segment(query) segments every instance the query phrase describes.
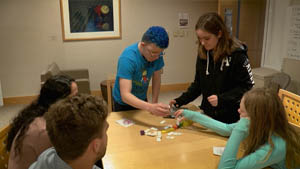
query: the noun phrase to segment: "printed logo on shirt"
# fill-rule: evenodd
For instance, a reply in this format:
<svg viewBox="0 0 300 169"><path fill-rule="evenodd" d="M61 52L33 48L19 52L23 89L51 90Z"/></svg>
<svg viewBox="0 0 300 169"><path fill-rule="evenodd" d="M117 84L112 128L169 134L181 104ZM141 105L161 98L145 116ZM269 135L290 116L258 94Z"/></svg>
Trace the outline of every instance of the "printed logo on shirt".
<svg viewBox="0 0 300 169"><path fill-rule="evenodd" d="M250 60L246 59L243 65L243 67L247 68L248 73L250 77L251 82L254 86L255 82L254 84L253 76L250 64L249 65L249 61Z"/></svg>
<svg viewBox="0 0 300 169"><path fill-rule="evenodd" d="M136 94L141 94L145 93L146 90L147 92L147 85L144 83L139 81L135 81L133 80L132 92Z"/></svg>
<svg viewBox="0 0 300 169"><path fill-rule="evenodd" d="M143 70L142 74L142 78L141 82L147 83L148 81L147 74L147 70Z"/></svg>
<svg viewBox="0 0 300 169"><path fill-rule="evenodd" d="M140 94L138 95L145 93L146 89L145 86L136 86L138 85L132 87L132 92L136 94Z"/></svg>
<svg viewBox="0 0 300 169"><path fill-rule="evenodd" d="M137 81L133 80L132 83L133 81L134 85L138 86L142 86L142 82Z"/></svg>

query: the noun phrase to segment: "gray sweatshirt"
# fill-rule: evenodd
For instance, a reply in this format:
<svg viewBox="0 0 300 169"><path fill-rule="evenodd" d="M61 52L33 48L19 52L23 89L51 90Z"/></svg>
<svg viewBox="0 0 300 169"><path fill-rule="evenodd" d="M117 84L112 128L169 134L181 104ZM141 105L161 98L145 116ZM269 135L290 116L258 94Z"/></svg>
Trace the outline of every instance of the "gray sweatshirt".
<svg viewBox="0 0 300 169"><path fill-rule="evenodd" d="M54 147L52 147L46 150L38 157L37 161L32 164L29 168L30 169L73 169L59 157ZM92 169L101 169L94 165Z"/></svg>

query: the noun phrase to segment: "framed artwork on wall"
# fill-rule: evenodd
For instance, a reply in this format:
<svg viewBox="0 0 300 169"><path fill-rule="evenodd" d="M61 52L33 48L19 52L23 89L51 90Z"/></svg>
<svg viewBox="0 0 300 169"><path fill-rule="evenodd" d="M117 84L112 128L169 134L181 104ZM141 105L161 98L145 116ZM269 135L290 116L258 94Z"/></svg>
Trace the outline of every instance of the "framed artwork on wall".
<svg viewBox="0 0 300 169"><path fill-rule="evenodd" d="M109 39L117 39L121 38L121 32L120 9L120 0L60 0L61 17L62 25L62 35L64 41L81 40Z"/></svg>

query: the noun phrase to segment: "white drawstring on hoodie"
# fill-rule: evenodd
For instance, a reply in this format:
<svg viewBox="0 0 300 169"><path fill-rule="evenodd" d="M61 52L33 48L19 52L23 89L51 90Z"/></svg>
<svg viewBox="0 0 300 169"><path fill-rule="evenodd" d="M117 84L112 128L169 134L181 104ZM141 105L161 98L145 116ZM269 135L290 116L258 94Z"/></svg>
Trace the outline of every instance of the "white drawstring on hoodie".
<svg viewBox="0 0 300 169"><path fill-rule="evenodd" d="M225 62L226 62L225 66L226 64L226 67L230 66L229 62L228 57L226 57L222 59L222 61L221 65L220 70L223 71L223 66ZM206 71L206 75L209 75L209 70L208 72L209 66L209 51L207 51L207 60Z"/></svg>
<svg viewBox="0 0 300 169"><path fill-rule="evenodd" d="M208 72L209 64L209 51L207 51L207 60L206 71L206 75L209 75L209 70Z"/></svg>

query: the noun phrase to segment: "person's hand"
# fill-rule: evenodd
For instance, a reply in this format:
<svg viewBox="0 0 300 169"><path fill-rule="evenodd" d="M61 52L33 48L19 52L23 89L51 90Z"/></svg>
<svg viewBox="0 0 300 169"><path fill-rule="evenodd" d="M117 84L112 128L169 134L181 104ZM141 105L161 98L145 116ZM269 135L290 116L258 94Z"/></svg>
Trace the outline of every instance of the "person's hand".
<svg viewBox="0 0 300 169"><path fill-rule="evenodd" d="M179 121L185 120L184 116L183 115L183 111L185 110L182 109L180 109L174 113L175 117L179 119Z"/></svg>
<svg viewBox="0 0 300 169"><path fill-rule="evenodd" d="M156 104L152 104L149 111L153 114L159 116L165 116L170 115L170 106L166 104L160 103L154 103Z"/></svg>
<svg viewBox="0 0 300 169"><path fill-rule="evenodd" d="M176 104L176 100L171 100L169 103L170 107L171 106Z"/></svg>
<svg viewBox="0 0 300 169"><path fill-rule="evenodd" d="M250 120L250 117L249 116L244 114L240 114L240 120L241 118L245 118L249 120Z"/></svg>
<svg viewBox="0 0 300 169"><path fill-rule="evenodd" d="M212 95L207 98L207 99L212 106L215 107L218 105L218 96L216 95Z"/></svg>
<svg viewBox="0 0 300 169"><path fill-rule="evenodd" d="M248 115L244 113L240 113L240 118L248 118Z"/></svg>
<svg viewBox="0 0 300 169"><path fill-rule="evenodd" d="M249 118L248 114L246 110L243 101L239 109L238 108L239 115L240 113L240 118Z"/></svg>

